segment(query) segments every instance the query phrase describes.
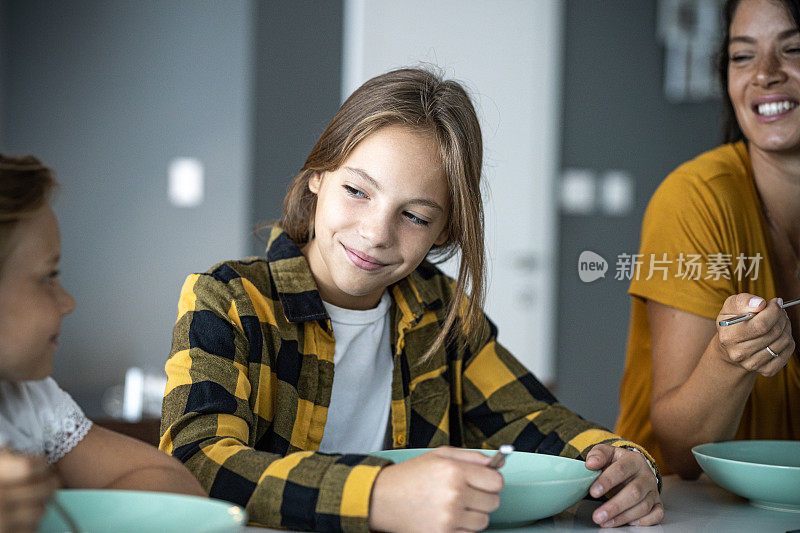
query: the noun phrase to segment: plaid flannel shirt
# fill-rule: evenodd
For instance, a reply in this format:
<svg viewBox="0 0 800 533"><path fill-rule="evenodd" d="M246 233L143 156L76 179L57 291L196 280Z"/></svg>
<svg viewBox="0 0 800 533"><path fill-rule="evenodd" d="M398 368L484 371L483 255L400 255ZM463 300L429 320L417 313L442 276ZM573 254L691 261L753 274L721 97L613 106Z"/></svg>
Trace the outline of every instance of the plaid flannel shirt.
<svg viewBox="0 0 800 533"><path fill-rule="evenodd" d="M171 353L166 364L168 380L164 398L160 448L185 463L212 496L245 506L253 523L266 526L327 531L367 531L371 488L381 468L392 462L363 454L328 454L317 452L323 434L332 391L334 344L333 330L307 263L298 246L278 228L273 228L265 258L221 262L206 273L189 275L182 288ZM425 261L414 273L390 287L391 343L394 363L391 397L391 435L394 448L425 448L443 445L492 449L511 442L517 449L583 459L594 444L602 443L639 449L652 461L645 450L576 415L557 402L550 392L496 341L497 328L486 318L483 334L467 343L453 343L422 364L421 357L439 332L454 282Z"/></svg>

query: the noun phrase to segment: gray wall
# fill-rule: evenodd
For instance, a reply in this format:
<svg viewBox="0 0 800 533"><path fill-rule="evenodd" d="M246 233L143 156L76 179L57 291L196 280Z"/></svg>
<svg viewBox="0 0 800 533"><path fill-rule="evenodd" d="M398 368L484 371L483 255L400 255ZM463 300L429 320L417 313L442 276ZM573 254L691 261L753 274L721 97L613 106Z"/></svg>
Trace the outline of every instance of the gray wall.
<svg viewBox="0 0 800 533"><path fill-rule="evenodd" d="M238 257L246 253L249 209L251 125L249 121L253 6L248 0L222 2L189 0L51 2L39 0L9 0L6 4L7 50L4 137L0 151L35 154L56 170L62 187L54 205L61 224L63 248L63 282L77 299L77 310L64 322L54 375L91 415L98 414L98 399L104 389L123 380L124 368L135 365L161 370L169 350L180 285L187 273L206 269L220 259ZM205 164L206 203L190 210L173 207L167 200L167 168L172 157L195 156Z"/></svg>
<svg viewBox="0 0 800 533"><path fill-rule="evenodd" d="M4 146L4 136L6 125L5 112L6 74L6 62L7 36L7 32L6 0L0 0L0 147Z"/></svg>
<svg viewBox="0 0 800 533"><path fill-rule="evenodd" d="M340 105L343 2L339 0L322 2L304 1L280 1L258 2L256 14L256 45L254 111L254 130L252 198L252 221L269 221L281 218L283 198L290 181L299 171L316 141ZM263 242L251 239L251 254L263 254Z"/></svg>
<svg viewBox="0 0 800 533"><path fill-rule="evenodd" d="M285 189L339 103L342 2L199 2L195 0L47 2L40 0L0 0L0 151L35 153L56 169L63 186L56 202L64 243L63 280L79 301L77 309L65 322L54 376L94 415L103 389L122 380L124 368L137 364L161 369L167 354L179 287L186 273L205 269L220 259L261 252L262 246L248 235L254 221L277 218ZM558 398L585 416L611 426L618 410L618 385L623 365L629 314L628 283L607 279L584 285L577 277L577 257L582 250L592 249L613 262L618 253L637 251L641 217L650 195L665 174L682 161L716 144L719 121L715 103L668 105L661 93L663 50L655 38L656 0L566 1L562 168L625 169L636 178L636 209L626 217L561 216L557 348ZM171 207L166 200L166 167L175 156L196 156L206 164L207 200L202 207L186 210Z"/></svg>
<svg viewBox="0 0 800 533"><path fill-rule="evenodd" d="M650 196L667 173L682 162L718 144L720 127L719 103L671 104L665 100L661 87L663 76L663 50L656 38L656 0L621 0L599 2L569 0L566 4L563 128L561 168L587 168L600 172L610 169L624 169L635 178L635 209L626 217L560 215L560 242L557 350L557 394L560 400L586 417L609 426L614 424L618 411L618 386L623 370L630 309L627 282L613 280L616 258L619 253L637 253L641 219ZM610 262L606 278L587 285L581 282L577 273L578 255L584 250L593 250Z"/></svg>

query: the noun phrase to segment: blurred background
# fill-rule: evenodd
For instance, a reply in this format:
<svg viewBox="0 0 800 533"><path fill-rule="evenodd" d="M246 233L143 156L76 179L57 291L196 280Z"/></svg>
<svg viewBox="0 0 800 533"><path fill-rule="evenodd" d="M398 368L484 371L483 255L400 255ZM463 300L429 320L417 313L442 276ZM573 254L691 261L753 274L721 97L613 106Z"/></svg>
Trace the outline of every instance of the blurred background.
<svg viewBox="0 0 800 533"><path fill-rule="evenodd" d="M719 144L722 109L708 67L715 42L716 0L450 0L393 2L388 0L269 1L135 0L0 0L0 152L36 155L55 170L61 185L55 204L62 231L62 282L77 300L77 310L64 322L54 376L92 417L121 416L120 405L132 391L156 390L169 349L180 287L187 274L208 269L218 261L263 253L263 245L251 232L257 222L279 218L284 191L343 99L367 78L397 66L434 65L465 84L475 100L485 139L487 233L490 267L487 313L499 326L501 340L574 411L610 427L615 423L629 317L628 281L616 271L620 254L637 254L640 222L650 195L667 173L681 162ZM579 256L589 250L606 262L605 276L588 281L579 275Z"/></svg>

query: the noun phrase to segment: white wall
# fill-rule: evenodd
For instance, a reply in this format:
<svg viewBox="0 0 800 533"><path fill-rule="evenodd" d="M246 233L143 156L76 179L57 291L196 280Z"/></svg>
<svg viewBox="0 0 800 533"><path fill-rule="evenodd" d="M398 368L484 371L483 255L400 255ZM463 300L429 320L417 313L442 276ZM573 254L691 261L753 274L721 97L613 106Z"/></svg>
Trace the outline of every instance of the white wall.
<svg viewBox="0 0 800 533"><path fill-rule="evenodd" d="M492 1L462 0L404 0L346 0L342 99L369 78L393 68L429 63L444 69L445 75L463 82L473 98L483 131L487 254L489 263L486 312L499 325L501 341L544 382L552 382L555 377L553 351L555 308L555 231L556 209L553 192L559 148L560 90L562 7L558 0L496 0Z"/></svg>

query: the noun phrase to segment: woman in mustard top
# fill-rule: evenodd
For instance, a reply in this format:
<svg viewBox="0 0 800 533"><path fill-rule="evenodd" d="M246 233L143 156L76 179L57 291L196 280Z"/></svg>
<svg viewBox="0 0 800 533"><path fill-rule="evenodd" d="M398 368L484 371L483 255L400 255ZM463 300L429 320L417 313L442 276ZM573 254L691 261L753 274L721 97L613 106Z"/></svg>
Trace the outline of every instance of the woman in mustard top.
<svg viewBox="0 0 800 533"><path fill-rule="evenodd" d="M729 111L728 143L678 167L659 187L649 204L643 223L639 266L631 282L632 314L617 433L648 447L667 473L675 472L686 478L698 477L700 469L689 451L699 443L737 439L800 439L800 363L794 346L800 326L800 306L781 309L781 301L800 297L800 108L800 0L729 0L725 7L725 34L720 53L720 74ZM722 327L718 321L747 313L756 313L753 319Z"/></svg>

